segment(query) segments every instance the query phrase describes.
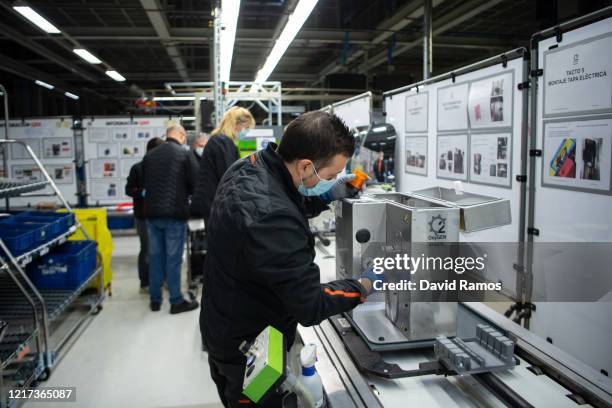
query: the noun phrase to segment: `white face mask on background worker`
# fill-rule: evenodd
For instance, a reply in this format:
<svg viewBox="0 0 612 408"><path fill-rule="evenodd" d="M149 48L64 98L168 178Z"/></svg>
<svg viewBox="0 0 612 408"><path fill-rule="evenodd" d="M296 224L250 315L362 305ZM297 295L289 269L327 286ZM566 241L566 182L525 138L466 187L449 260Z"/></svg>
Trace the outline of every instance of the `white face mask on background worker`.
<svg viewBox="0 0 612 408"><path fill-rule="evenodd" d="M236 135L237 140L241 140L245 138L248 133L249 129L247 128L243 128L239 130Z"/></svg>

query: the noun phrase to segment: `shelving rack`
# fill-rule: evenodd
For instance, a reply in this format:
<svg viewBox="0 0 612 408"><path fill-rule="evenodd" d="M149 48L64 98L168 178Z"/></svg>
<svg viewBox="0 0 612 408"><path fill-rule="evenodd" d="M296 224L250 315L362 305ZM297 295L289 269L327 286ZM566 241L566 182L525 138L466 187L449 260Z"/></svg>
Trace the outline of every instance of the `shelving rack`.
<svg viewBox="0 0 612 408"><path fill-rule="evenodd" d="M100 311L105 294L102 275L101 258L98 252L95 272L75 290L63 290L37 289L23 269L29 264L47 253L54 247L62 244L79 229L88 240L89 236L77 219L74 224L67 231L18 256L13 255L0 238L0 408L12 407L14 401L10 401L5 393L8 387L31 387L48 378L55 363L59 360L63 348L79 330L91 315ZM6 152L11 144L20 144L38 168L43 176L43 181L26 182L4 178L0 178L0 199L5 198L8 211L10 207L10 197L15 197L50 186L66 211L72 212L72 208L64 198L55 183L30 147L23 142L8 139L8 125L5 133L6 139L0 139L0 146ZM65 319L72 305L76 307L77 303L86 307L86 312L78 315L75 319ZM97 292L84 297L84 293L95 279L99 280ZM5 111L5 123L8 124L8 118ZM4 91L6 105L7 97ZM61 326L63 330L56 330Z"/></svg>

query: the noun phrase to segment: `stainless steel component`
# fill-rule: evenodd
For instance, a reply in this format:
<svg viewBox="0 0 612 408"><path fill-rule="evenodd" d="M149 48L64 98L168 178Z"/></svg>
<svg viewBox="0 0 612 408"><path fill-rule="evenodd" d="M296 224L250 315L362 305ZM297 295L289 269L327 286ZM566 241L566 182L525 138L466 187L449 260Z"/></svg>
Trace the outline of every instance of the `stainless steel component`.
<svg viewBox="0 0 612 408"><path fill-rule="evenodd" d="M511 219L510 200L464 192L458 193L453 189L441 187L433 187L413 192L414 196L435 200L437 202L460 209L461 217L461 230L468 233L485 229L511 224Z"/></svg>
<svg viewBox="0 0 612 408"><path fill-rule="evenodd" d="M371 266L376 258L393 258L397 255L421 256L434 255L439 256L450 255L448 246L436 245L443 242L457 242L459 238L459 209L430 200L408 194L396 193L380 193L358 199L343 200L337 204L336 217L337 242L336 249L336 273L338 278L359 278L365 270ZM452 336L456 335L456 324L457 304L455 299L431 298L430 291L422 291L418 290L386 290L370 295L367 302L354 309L349 316L360 333L370 344L372 348L392 346L399 348L416 347L431 343L439 335ZM413 278L409 271L388 270L385 279L388 283L408 282ZM444 281L449 272L419 271L419 278L434 281Z"/></svg>
<svg viewBox="0 0 612 408"><path fill-rule="evenodd" d="M337 202L336 213L336 274L339 279L358 277L367 269L368 257L365 256L372 242L382 243L386 242L386 225L385 221L386 211L386 202L372 200L365 198L358 200L349 199ZM356 234L359 233L359 240L366 240L362 243L358 241ZM371 254L370 259L381 254ZM362 264L362 259L366 264Z"/></svg>

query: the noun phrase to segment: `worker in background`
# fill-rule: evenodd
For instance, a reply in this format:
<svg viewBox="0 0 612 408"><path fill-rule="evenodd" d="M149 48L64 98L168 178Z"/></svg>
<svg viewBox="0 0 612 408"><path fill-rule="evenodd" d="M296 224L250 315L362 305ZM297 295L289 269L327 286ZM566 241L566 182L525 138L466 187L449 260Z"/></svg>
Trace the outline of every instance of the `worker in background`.
<svg viewBox="0 0 612 408"><path fill-rule="evenodd" d="M196 161L200 164L204 151L204 149L208 141L209 137L206 133L200 132L194 139L191 147L194 155L195 155Z"/></svg>
<svg viewBox="0 0 612 408"><path fill-rule="evenodd" d="M353 180L354 174L335 179L344 169L354 150L354 139L346 125L336 116L323 112L309 112L298 117L288 125L279 146L271 142L266 148L240 160L227 171L219 184L208 222L209 245L204 278L206 293L202 298L200 325L205 346L208 350L211 375L217 386L220 397L226 407L248 406L249 400L241 394L245 367L245 357L238 349L244 340L251 341L270 324L283 332L290 348L295 338L297 323L307 326L316 325L326 318L352 309L364 301L372 285L372 277L359 280L347 279L321 284L319 268L315 262L314 238L307 218L318 215L332 201L355 195L356 191L347 187L347 181ZM277 395L269 400L269 406L280 406Z"/></svg>
<svg viewBox="0 0 612 408"><path fill-rule="evenodd" d="M186 134L183 126L173 125L166 130L166 142L147 154L143 160L143 168L145 195L144 200L144 213L146 220L149 242L149 281L150 307L152 311L159 311L162 300L162 283L165 275L170 296L170 313L174 314L193 310L198 307L198 302L185 300L181 291L181 268L183 251L186 235L186 222L189 216L188 200L194 189L197 164L192 154L183 148L186 138Z"/></svg>
<svg viewBox="0 0 612 408"><path fill-rule="evenodd" d="M142 160L131 167L125 188L125 192L127 196L132 197L133 201L133 207L135 224L139 239L140 247L138 258L138 272L140 283L140 289L141 293L147 293L149 284L148 263L148 237L146 225L144 217L144 185L141 184L143 177ZM156 147L164 143L163 138L155 137L148 141L146 148L147 153Z"/></svg>
<svg viewBox="0 0 612 408"><path fill-rule="evenodd" d="M224 115L218 127L211 132L211 137L207 144L201 159L197 185L192 201L191 207L192 217L200 217L208 220L214 196L222 176L233 163L239 159L238 140L246 135L247 131L255 126L255 121L252 115L247 109L240 107L231 107Z"/></svg>
<svg viewBox="0 0 612 408"><path fill-rule="evenodd" d="M385 152L381 151L378 154L378 158L375 160L373 168L374 173L375 177L378 182L385 182L385 177L387 170L387 164L384 159L384 153Z"/></svg>

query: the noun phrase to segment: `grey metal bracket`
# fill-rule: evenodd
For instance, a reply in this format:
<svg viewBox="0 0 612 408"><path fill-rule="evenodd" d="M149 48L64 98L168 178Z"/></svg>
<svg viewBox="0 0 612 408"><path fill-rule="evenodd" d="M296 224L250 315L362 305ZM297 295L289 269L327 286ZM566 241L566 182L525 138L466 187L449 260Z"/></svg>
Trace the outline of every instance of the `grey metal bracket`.
<svg viewBox="0 0 612 408"><path fill-rule="evenodd" d="M448 369L461 374L474 374L487 372L502 371L513 369L516 363L514 357L514 342L490 326L482 324L478 324L476 328L476 338L464 340L457 338L450 339L443 336L437 338L434 344L434 352L439 359Z"/></svg>

